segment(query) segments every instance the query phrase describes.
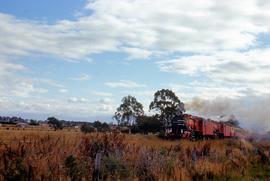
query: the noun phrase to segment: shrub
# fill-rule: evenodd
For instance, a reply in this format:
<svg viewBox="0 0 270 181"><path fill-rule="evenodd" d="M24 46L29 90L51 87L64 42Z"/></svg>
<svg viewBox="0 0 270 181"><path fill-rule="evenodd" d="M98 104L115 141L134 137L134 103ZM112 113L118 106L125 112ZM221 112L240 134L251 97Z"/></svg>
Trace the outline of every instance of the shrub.
<svg viewBox="0 0 270 181"><path fill-rule="evenodd" d="M39 125L39 122L35 120L32 120L31 118L29 125L31 125L35 126Z"/></svg>
<svg viewBox="0 0 270 181"><path fill-rule="evenodd" d="M164 139L166 138L165 133L166 132L162 130L158 133L158 137Z"/></svg>
<svg viewBox="0 0 270 181"><path fill-rule="evenodd" d="M76 158L72 155L68 156L65 160L66 174L66 175L70 177L72 181L74 181L81 180L82 178L80 171L78 167L78 165L76 161Z"/></svg>
<svg viewBox="0 0 270 181"><path fill-rule="evenodd" d="M26 171L24 165L22 161L22 159L18 158L14 158L10 160L7 160L5 167L5 171L4 169L3 172L4 180L13 181L19 180L23 180L26 175Z"/></svg>
<svg viewBox="0 0 270 181"><path fill-rule="evenodd" d="M18 147L18 149L14 150L10 147L6 145L5 146L5 150L0 154L0 158L2 166L0 166L0 176L2 175L4 178L4 180L12 181L13 180L23 180L25 177L27 173L23 160L24 151L22 147ZM1 181L1 176L0 179Z"/></svg>
<svg viewBox="0 0 270 181"><path fill-rule="evenodd" d="M81 126L81 131L84 133L90 133L95 131L95 128L90 125L86 123Z"/></svg>
<svg viewBox="0 0 270 181"><path fill-rule="evenodd" d="M139 129L142 133L147 134L150 132L154 133L159 132L162 128L162 123L154 116L140 116L137 120L137 124Z"/></svg>
<svg viewBox="0 0 270 181"><path fill-rule="evenodd" d="M52 126L55 130L62 129L63 129L63 125L61 121L60 121L54 117L49 117L48 119L47 117L48 124Z"/></svg>
<svg viewBox="0 0 270 181"><path fill-rule="evenodd" d="M124 163L122 159L117 157L117 156L111 154L111 155L108 156L104 158L103 162L103 166L102 171L103 171L103 175L105 178L109 176L110 177L115 177L114 179L120 178L118 179L127 178L129 177L131 172L129 168Z"/></svg>

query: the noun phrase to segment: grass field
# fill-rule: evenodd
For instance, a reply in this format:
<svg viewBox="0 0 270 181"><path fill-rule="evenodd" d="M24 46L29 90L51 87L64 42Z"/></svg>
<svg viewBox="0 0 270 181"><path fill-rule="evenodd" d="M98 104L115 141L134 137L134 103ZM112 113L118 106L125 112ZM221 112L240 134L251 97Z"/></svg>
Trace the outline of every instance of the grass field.
<svg viewBox="0 0 270 181"><path fill-rule="evenodd" d="M8 130L2 129L0 132L0 180L92 180L97 177L101 180L212 180L270 180L270 172L269 159L270 143L252 143L242 140L229 139L227 140L213 140L193 142L185 140L163 140L154 135L137 135L106 133L102 133L82 134L81 132L73 130L54 131L22 130ZM95 164L96 154L100 153L101 157L100 164Z"/></svg>

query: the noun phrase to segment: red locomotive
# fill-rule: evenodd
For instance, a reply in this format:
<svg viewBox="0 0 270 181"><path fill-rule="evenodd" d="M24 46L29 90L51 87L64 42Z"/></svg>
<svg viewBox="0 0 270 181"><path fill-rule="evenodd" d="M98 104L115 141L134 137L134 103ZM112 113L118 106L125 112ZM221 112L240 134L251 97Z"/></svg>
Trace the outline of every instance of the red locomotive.
<svg viewBox="0 0 270 181"><path fill-rule="evenodd" d="M184 114L180 116L175 116L172 120L170 124L166 126L166 132L165 132L167 137L174 137L191 139L192 140L216 138L228 138L235 137L235 131L234 127L226 124L227 123L222 122L218 122L213 120L207 119L201 118L203 117L193 116L188 114Z"/></svg>

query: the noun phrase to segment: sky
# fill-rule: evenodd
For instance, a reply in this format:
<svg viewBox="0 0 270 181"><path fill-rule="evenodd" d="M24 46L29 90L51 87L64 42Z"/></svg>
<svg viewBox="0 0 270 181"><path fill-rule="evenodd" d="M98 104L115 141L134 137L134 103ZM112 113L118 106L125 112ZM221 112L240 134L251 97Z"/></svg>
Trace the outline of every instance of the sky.
<svg viewBox="0 0 270 181"><path fill-rule="evenodd" d="M160 89L165 88L173 90L186 106L188 112L209 117L234 114L244 127L270 129L270 123L268 118L270 114L270 59L270 2L266 0L225 1L217 0L192 1L188 0L158 0L154 2L149 0L53 0L41 1L29 0L25 1L14 0L12 1L0 1L0 114L21 116L27 118L46 119L47 116L55 116L62 119L91 121L98 119L109 121L124 96L133 94L144 106L144 110L148 115L149 106L155 92Z"/></svg>

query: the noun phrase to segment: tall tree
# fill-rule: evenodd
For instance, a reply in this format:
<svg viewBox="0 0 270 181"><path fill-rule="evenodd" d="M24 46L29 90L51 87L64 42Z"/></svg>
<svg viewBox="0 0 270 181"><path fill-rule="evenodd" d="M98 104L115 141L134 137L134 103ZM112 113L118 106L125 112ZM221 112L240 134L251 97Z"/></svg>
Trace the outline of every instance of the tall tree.
<svg viewBox="0 0 270 181"><path fill-rule="evenodd" d="M185 112L184 103L182 103L172 90L166 89L161 89L163 90L158 90L154 95L154 99L150 104L149 109L157 112L157 115L160 121L162 121L165 125L169 123L171 120L176 114L179 115Z"/></svg>
<svg viewBox="0 0 270 181"><path fill-rule="evenodd" d="M144 115L143 107L141 103L139 103L135 97L128 95L122 99L122 103L121 104L117 109L115 113L114 118L118 121L118 125L119 124L129 125L134 123L138 117Z"/></svg>

